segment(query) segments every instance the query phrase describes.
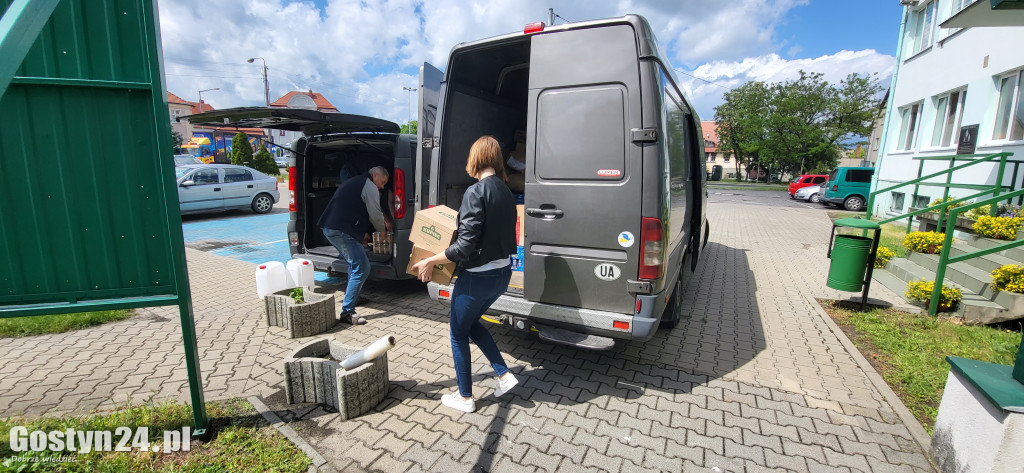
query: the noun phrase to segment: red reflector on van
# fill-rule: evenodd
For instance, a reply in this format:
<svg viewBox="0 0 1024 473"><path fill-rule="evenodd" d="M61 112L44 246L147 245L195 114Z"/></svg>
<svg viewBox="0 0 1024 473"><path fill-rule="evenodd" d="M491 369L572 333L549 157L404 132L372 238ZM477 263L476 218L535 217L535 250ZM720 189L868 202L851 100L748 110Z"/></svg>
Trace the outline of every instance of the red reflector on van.
<svg viewBox="0 0 1024 473"><path fill-rule="evenodd" d="M629 328L629 322L617 321L613 321L613 328L617 329L628 330Z"/></svg>
<svg viewBox="0 0 1024 473"><path fill-rule="evenodd" d="M450 292L446 290L440 290L439 292L439 296L442 297L446 298L450 298Z"/></svg>
<svg viewBox="0 0 1024 473"><path fill-rule="evenodd" d="M395 220L404 218L406 213L406 189L404 171L396 168L394 171L394 191L395 195L394 210L394 216Z"/></svg>
<svg viewBox="0 0 1024 473"><path fill-rule="evenodd" d="M527 34L543 31L545 24L542 22L531 23L527 24L524 28L524 33Z"/></svg>
<svg viewBox="0 0 1024 473"><path fill-rule="evenodd" d="M637 300L636 302L635 313L640 313L642 306L642 300L638 299Z"/></svg>

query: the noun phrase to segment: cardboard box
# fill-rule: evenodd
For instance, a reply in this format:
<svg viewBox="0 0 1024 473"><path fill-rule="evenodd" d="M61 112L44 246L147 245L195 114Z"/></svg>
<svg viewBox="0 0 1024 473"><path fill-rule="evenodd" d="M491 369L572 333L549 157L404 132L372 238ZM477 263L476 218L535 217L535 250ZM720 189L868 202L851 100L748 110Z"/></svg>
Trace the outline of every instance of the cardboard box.
<svg viewBox="0 0 1024 473"><path fill-rule="evenodd" d="M516 235L517 245L521 247L525 245L525 238L523 228L525 205L517 205L516 208L517 215L516 226Z"/></svg>
<svg viewBox="0 0 1024 473"><path fill-rule="evenodd" d="M415 245L434 254L440 253L449 247L457 229L457 219L458 212L446 206L437 206L416 212L413 225L409 239Z"/></svg>
<svg viewBox="0 0 1024 473"><path fill-rule="evenodd" d="M435 265L432 275L431 281L444 285L450 284L454 274L456 263L449 263L442 265ZM437 254L414 245L409 261L407 269L407 273L414 276L418 276L418 273L413 270L413 265L424 259Z"/></svg>

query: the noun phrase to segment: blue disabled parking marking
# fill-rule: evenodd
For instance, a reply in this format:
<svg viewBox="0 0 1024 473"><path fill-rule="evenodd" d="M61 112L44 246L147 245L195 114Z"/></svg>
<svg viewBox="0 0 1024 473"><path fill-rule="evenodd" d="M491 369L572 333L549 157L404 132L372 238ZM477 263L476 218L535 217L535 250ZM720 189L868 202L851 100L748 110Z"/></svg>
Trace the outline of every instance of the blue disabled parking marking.
<svg viewBox="0 0 1024 473"><path fill-rule="evenodd" d="M183 233L185 245L219 255L257 264L273 261L285 262L292 258L287 237L287 223L289 219L289 213L261 215L182 223ZM339 278L328 278L326 273L317 271L315 275L315 280L332 284L340 284L346 280Z"/></svg>

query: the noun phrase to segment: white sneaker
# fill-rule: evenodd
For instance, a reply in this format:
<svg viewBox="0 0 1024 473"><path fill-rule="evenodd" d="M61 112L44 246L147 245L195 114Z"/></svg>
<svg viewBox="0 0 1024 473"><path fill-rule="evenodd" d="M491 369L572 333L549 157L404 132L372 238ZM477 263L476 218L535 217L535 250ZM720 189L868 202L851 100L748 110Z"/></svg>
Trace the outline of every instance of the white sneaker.
<svg viewBox="0 0 1024 473"><path fill-rule="evenodd" d="M510 370L503 376L497 378L497 387L494 393L495 397L499 397L503 395L509 391L518 384L518 380Z"/></svg>
<svg viewBox="0 0 1024 473"><path fill-rule="evenodd" d="M463 412L470 413L475 412L475 403L474 399L470 398L469 399L462 397L460 393L457 392L443 395L441 399L443 405Z"/></svg>

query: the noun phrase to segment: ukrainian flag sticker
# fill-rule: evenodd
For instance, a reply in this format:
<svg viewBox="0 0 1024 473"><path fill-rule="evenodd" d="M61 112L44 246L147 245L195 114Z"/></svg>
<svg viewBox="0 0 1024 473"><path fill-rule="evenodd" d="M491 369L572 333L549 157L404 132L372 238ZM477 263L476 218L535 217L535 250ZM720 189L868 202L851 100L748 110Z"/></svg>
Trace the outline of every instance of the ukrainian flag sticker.
<svg viewBox="0 0 1024 473"><path fill-rule="evenodd" d="M635 239L632 233L627 231L625 232L621 232L618 236L618 242L621 247L627 248L633 246Z"/></svg>

